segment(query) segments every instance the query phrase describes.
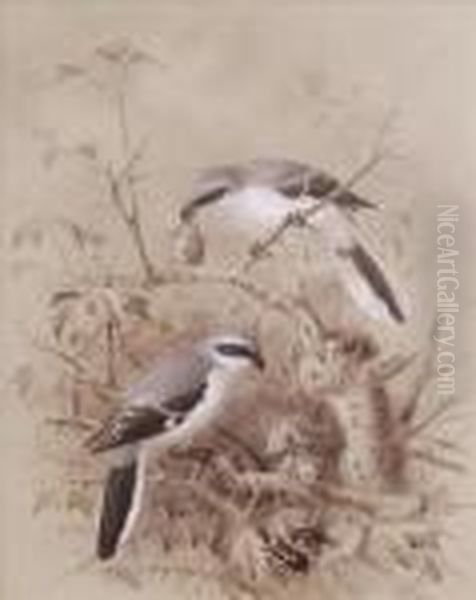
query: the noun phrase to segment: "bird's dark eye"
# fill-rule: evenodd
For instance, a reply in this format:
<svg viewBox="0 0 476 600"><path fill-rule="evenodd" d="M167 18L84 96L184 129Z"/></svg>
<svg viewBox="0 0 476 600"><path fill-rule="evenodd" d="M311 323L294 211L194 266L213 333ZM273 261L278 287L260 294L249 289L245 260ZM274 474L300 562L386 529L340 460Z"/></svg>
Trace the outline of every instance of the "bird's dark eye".
<svg viewBox="0 0 476 600"><path fill-rule="evenodd" d="M247 358L259 368L262 369L264 368L264 361L258 350L249 346L230 343L221 343L216 346L216 351L220 354L224 356L237 357Z"/></svg>
<svg viewBox="0 0 476 600"><path fill-rule="evenodd" d="M227 343L217 344L216 348L219 353L226 356L232 356L252 358L254 355L254 351L249 347L236 344Z"/></svg>

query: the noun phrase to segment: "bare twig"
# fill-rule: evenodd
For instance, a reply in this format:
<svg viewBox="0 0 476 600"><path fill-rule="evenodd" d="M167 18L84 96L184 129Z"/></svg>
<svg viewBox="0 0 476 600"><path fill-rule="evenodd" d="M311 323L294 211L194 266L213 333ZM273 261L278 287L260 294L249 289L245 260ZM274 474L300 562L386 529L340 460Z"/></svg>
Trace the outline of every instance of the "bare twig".
<svg viewBox="0 0 476 600"><path fill-rule="evenodd" d="M130 210L127 209L122 188L122 178L113 173L110 167L106 169L105 174L108 183L110 198L112 203L126 227L130 235L144 273L146 283L150 283L157 279L156 272L147 250L141 222L136 198L134 195Z"/></svg>
<svg viewBox="0 0 476 600"><path fill-rule="evenodd" d="M410 354L402 356L400 355L392 357L384 362L377 365L372 371L372 376L379 382L384 382L392 379L398 376L406 370L416 359L418 355L417 351Z"/></svg>
<svg viewBox="0 0 476 600"><path fill-rule="evenodd" d="M117 109L119 130L121 137L121 141L123 149L126 154L129 152L130 142L130 136L127 116L126 97L125 90L127 85L128 69L127 65L124 65L121 70L122 79L117 92Z"/></svg>
<svg viewBox="0 0 476 600"><path fill-rule="evenodd" d="M41 352L50 354L61 360L65 364L72 368L73 372L81 376L88 372L88 367L84 364L76 357L56 347L40 343L34 340L33 345Z"/></svg>
<svg viewBox="0 0 476 600"><path fill-rule="evenodd" d="M327 482L319 482L313 488L300 484L277 473L271 472L260 473L256 472L246 472L238 477L242 482L251 486L256 492L265 491L284 494L311 508L317 508L321 501L343 509L352 510L366 515L380 522L399 521L415 515L419 507L417 499L408 497L404 503L398 495L385 494L370 490L355 489Z"/></svg>
<svg viewBox="0 0 476 600"><path fill-rule="evenodd" d="M109 318L106 324L106 347L107 369L107 381L110 386L117 387L117 381L115 369L115 329L114 322Z"/></svg>
<svg viewBox="0 0 476 600"><path fill-rule="evenodd" d="M58 427L74 428L82 430L89 431L93 430L98 424L96 421L83 418L73 417L47 417L45 420L46 423L53 426Z"/></svg>
<svg viewBox="0 0 476 600"><path fill-rule="evenodd" d="M436 455L435 453L427 449L414 448L409 450L409 454L410 458L416 459L424 461L433 466L453 471L459 473L466 473L467 469L463 464L457 461L449 459L445 457Z"/></svg>
<svg viewBox="0 0 476 600"><path fill-rule="evenodd" d="M120 61L121 74L120 82L117 91L117 110L118 126L123 153L126 158L126 163L119 175L115 179L115 184L111 186L113 180L109 176L111 197L128 229L142 265L147 284L154 279L155 271L147 250L140 215L139 204L131 172L138 160L143 156L143 145L139 146L136 151L131 153L131 134L127 110L127 102L126 91L128 82L129 70L131 64L127 61ZM125 182L128 192L130 204L130 208L127 212L121 186L121 182Z"/></svg>
<svg viewBox="0 0 476 600"><path fill-rule="evenodd" d="M230 441L247 455L251 459L255 466L259 470L265 470L266 466L265 462L261 456L253 449L251 445L246 443L242 438L230 430L224 427L217 426L216 428L217 432L225 438Z"/></svg>
<svg viewBox="0 0 476 600"><path fill-rule="evenodd" d="M75 357L60 349L52 346L44 345L34 342L34 344L40 352L47 353L55 357L71 368L73 372L72 377L75 384L88 386L99 397L108 400L117 400L121 395L120 389L115 386L106 384L95 378L90 376L88 366Z"/></svg>
<svg viewBox="0 0 476 600"><path fill-rule="evenodd" d="M169 477L165 481L160 479L160 484L161 488L160 495L161 500L167 499L167 494L173 494L175 500L181 494L185 492L187 497L193 496L197 501L202 502L209 508L213 509L233 523L241 520L243 515L241 511L235 507L232 503L223 501L223 499L216 496L208 487L204 485L198 480L188 481L184 479L174 479Z"/></svg>
<svg viewBox="0 0 476 600"><path fill-rule="evenodd" d="M410 427L407 432L406 435L407 438L415 437L423 431L429 428L434 422L438 420L449 411L453 407L455 400L452 396L445 401L442 401L428 416L418 423Z"/></svg>
<svg viewBox="0 0 476 600"><path fill-rule="evenodd" d="M464 456L466 453L465 449L459 444L455 441L452 441L441 437L435 436L428 436L422 435L420 437L421 441L440 448L443 450L456 453L462 456Z"/></svg>
<svg viewBox="0 0 476 600"><path fill-rule="evenodd" d="M426 358L424 363L422 372L417 377L405 406L399 418L402 424L407 425L411 425L412 422L419 407L420 400L428 387L429 386L433 376L433 364L430 358Z"/></svg>

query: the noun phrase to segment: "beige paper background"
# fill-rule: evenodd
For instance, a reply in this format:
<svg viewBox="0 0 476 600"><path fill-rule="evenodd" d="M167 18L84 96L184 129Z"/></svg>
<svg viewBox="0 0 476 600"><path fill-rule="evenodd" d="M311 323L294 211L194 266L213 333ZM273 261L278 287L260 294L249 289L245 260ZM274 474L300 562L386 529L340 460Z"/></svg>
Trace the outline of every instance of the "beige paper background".
<svg viewBox="0 0 476 600"><path fill-rule="evenodd" d="M53 102L48 72L57 61L83 58L96 44L124 36L157 55L164 64L162 71L145 77L139 88L135 127L146 129L153 140L150 162L163 208L171 207L184 192L195 169L201 165L259 155L285 155L323 164L342 175L363 158L389 108L398 107L399 115L388 144L403 158L387 163L362 185L362 190L386 200L390 224L409 208L418 214L410 246L429 277L420 284L429 303L435 263L431 240L435 230L434 206L439 203L459 203L461 217L458 234L462 310L458 322L458 393L467 400L468 423L474 433L476 425L472 420L471 327L475 308L472 280L473 175L476 48L476 10L467 3L390 3L366 4L358 2L166 2L96 2L3 0L1 4L1 88L0 133L2 266L1 349L2 400L0 409L2 477L0 593L5 600L84 598L211 598L211 592L174 580L144 582L135 590L100 569L75 570L75 555L83 555L87 538L58 531L53 517L34 519L31 513L32 493L29 476L39 468L35 455L37 426L27 407L17 401L11 382L12 370L28 352L29 336L38 320L45 292L57 276L47 248L32 267L25 258L24 267L10 254L9 235L16 224L33 213L78 215L91 220L108 218L98 209L93 183L77 173L46 176L38 158L38 137L42 127L73 139L107 129L107 113L98 111L92 98L78 105L74 94ZM447 581L431 596L466 600L476 595L474 564L476 533L474 512L459 514L449 546L454 557ZM463 501L474 501L474 478L470 475L458 484ZM157 198L151 194L146 209L158 216ZM469 464L474 463L476 444L468 445Z"/></svg>

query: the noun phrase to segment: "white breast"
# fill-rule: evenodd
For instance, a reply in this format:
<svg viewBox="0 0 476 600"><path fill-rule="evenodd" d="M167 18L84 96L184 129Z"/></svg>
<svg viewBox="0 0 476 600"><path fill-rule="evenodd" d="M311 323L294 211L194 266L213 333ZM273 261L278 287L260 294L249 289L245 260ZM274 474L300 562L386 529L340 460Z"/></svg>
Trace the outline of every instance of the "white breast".
<svg viewBox="0 0 476 600"><path fill-rule="evenodd" d="M236 229L242 230L247 233L257 232L275 227L284 219L293 206L293 202L278 192L266 187L246 187L238 191L227 194L220 203L216 204L216 217L220 220Z"/></svg>

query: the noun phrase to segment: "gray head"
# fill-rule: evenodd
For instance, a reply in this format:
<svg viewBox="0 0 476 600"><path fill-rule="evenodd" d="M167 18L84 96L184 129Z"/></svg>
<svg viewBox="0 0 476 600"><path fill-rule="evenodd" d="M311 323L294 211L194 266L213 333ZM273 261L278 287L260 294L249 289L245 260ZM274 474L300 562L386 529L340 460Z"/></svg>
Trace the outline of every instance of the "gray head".
<svg viewBox="0 0 476 600"><path fill-rule="evenodd" d="M264 360L259 349L257 342L251 338L234 335L210 336L205 342L203 348L209 358L214 366L221 367L231 370L239 370L251 366L263 370L265 366Z"/></svg>

